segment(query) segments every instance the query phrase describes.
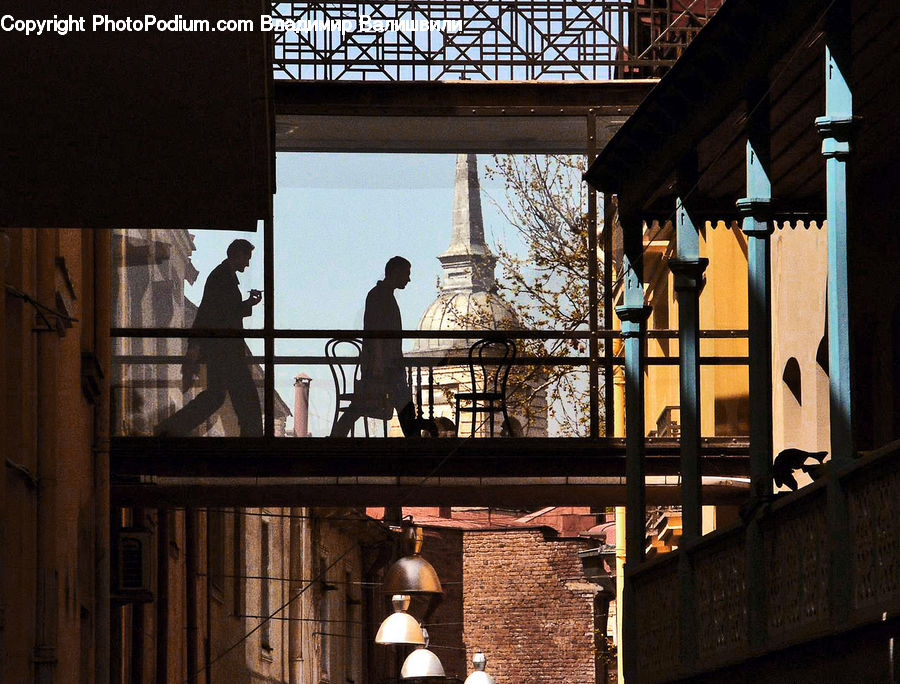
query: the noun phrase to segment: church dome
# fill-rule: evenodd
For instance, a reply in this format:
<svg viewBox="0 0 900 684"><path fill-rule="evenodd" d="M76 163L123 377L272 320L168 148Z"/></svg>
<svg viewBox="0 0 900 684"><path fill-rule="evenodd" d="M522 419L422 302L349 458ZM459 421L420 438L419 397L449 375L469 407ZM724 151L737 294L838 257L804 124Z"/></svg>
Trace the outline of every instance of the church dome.
<svg viewBox="0 0 900 684"><path fill-rule="evenodd" d="M450 247L438 257L444 273L436 300L427 308L419 323L419 330L426 331L474 330L478 329L491 330L514 329L520 327L516 314L510 305L496 293L494 269L497 257L493 255L485 241L476 156L472 154L462 154L457 157L455 174L454 195ZM451 339L416 339L411 353L424 355L467 350L477 340Z"/></svg>
<svg viewBox="0 0 900 684"><path fill-rule="evenodd" d="M442 331L468 329L480 329L491 330L514 329L519 327L517 316L511 306L497 294L484 291L463 291L442 291L436 299L426 310L419 323L418 329L424 331ZM412 353L426 353L445 352L455 350L467 350L476 340L451 339L415 339Z"/></svg>

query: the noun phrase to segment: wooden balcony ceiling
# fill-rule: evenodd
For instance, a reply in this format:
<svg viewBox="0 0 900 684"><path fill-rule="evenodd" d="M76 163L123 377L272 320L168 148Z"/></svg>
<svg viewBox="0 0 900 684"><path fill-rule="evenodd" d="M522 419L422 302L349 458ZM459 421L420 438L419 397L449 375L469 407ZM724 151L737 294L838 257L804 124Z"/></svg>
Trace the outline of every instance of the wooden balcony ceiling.
<svg viewBox="0 0 900 684"><path fill-rule="evenodd" d="M599 81L481 82L472 81L432 82L275 81L274 94L276 121L276 147L278 151L321 152L561 153L584 154L588 145L586 117L590 111L596 116L596 145L601 146L607 142L650 90L655 80Z"/></svg>

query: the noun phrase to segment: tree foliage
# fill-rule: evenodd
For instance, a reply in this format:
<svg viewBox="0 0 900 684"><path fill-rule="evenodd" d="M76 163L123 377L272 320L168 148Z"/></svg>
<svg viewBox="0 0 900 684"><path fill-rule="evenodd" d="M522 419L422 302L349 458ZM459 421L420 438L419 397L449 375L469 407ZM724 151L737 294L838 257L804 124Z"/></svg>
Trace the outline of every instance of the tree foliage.
<svg viewBox="0 0 900 684"><path fill-rule="evenodd" d="M486 177L504 184L504 197L490 199L517 234L525 251L501 240L496 246L500 275L497 292L514 308L520 327L527 330L586 331L589 323L587 186L581 180L586 165L583 157L556 155L494 156L486 171ZM510 400L525 411L540 390L546 391L549 417L564 435L587 435L589 422L587 372L585 366L519 366L510 379L510 386L517 388ZM549 357L584 356L588 353L588 340L565 336L552 340L521 340L519 344L522 354ZM599 276L602 283L602 264L598 264Z"/></svg>

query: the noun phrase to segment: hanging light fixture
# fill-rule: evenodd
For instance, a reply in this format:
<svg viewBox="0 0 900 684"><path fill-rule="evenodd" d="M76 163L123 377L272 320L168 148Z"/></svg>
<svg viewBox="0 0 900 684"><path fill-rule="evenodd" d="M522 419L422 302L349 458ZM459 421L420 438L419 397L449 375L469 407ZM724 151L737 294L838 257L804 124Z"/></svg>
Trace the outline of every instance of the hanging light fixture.
<svg viewBox="0 0 900 684"><path fill-rule="evenodd" d="M473 657L473 663L475 670L466 679L464 684L496 684L495 679L484 671L486 666L486 658L481 651L476 651Z"/></svg>
<svg viewBox="0 0 900 684"><path fill-rule="evenodd" d="M426 641L422 629L416 620L406 611L411 603L408 595L397 594L392 597L392 603L395 612L388 616L381 624L375 638L376 643L384 645L403 644L425 645Z"/></svg>
<svg viewBox="0 0 900 684"><path fill-rule="evenodd" d="M436 655L428 649L429 639L427 630L423 628L422 631L425 638L425 642L424 646L416 648L405 660L401 669L400 678L444 677L445 673L442 664Z"/></svg>
<svg viewBox="0 0 900 684"><path fill-rule="evenodd" d="M421 528L414 526L403 526L404 542L411 548L412 553L397 560L388 570L385 575L383 585L383 592L387 594L402 594L406 595L429 594L442 594L443 590L437 574L431 564L420 555L424 539L424 535Z"/></svg>

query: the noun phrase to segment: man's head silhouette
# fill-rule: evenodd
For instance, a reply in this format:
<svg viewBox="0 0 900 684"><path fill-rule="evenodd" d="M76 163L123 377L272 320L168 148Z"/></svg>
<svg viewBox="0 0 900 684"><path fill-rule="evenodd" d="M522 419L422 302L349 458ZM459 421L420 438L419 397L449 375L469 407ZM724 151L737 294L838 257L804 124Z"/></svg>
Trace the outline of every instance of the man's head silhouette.
<svg viewBox="0 0 900 684"><path fill-rule="evenodd" d="M400 256L394 256L385 264L385 282L392 287L398 289L404 289L406 285L410 282L411 264L408 260Z"/></svg>
<svg viewBox="0 0 900 684"><path fill-rule="evenodd" d="M236 239L228 246L226 254L227 259L234 270L243 272L249 263L254 246L247 239Z"/></svg>

